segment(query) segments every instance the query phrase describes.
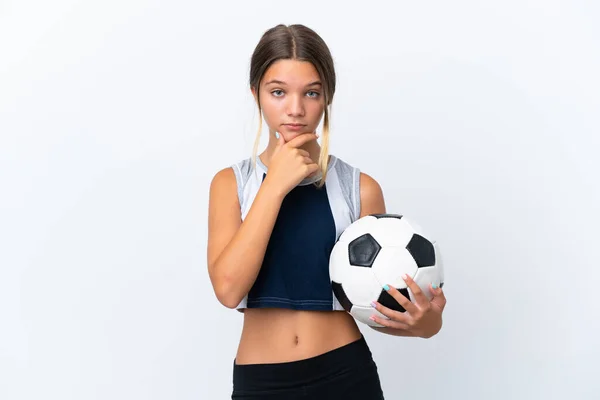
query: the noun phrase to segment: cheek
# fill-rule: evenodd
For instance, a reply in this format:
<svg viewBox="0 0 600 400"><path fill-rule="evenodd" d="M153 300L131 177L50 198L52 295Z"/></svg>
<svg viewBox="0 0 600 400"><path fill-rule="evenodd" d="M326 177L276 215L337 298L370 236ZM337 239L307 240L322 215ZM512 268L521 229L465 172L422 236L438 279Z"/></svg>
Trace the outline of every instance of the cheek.
<svg viewBox="0 0 600 400"><path fill-rule="evenodd" d="M313 101L308 104L307 109L313 115L319 115L324 112L324 103L323 101L315 102Z"/></svg>
<svg viewBox="0 0 600 400"><path fill-rule="evenodd" d="M316 103L318 102L312 102L311 104L307 105L306 112L310 120L314 125L318 125L323 116L323 114L325 110L324 104L322 102Z"/></svg>
<svg viewBox="0 0 600 400"><path fill-rule="evenodd" d="M271 126L269 127L274 127L274 124L278 123L277 122L277 115L272 111L274 110L263 107L262 111L263 117L267 125Z"/></svg>
<svg viewBox="0 0 600 400"><path fill-rule="evenodd" d="M267 98L261 101L261 106L264 119L268 123L271 121L276 122L278 117L281 115L282 106L283 102L277 102Z"/></svg>

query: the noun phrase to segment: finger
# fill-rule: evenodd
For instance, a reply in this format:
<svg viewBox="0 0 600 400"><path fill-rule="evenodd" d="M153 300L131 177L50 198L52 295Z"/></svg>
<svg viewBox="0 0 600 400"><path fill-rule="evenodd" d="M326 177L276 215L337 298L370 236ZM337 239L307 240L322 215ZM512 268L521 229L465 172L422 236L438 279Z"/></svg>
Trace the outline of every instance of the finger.
<svg viewBox="0 0 600 400"><path fill-rule="evenodd" d="M283 139L283 135L280 132L276 131L275 134L277 141L278 147L280 147L284 145L286 143L284 137Z"/></svg>
<svg viewBox="0 0 600 400"><path fill-rule="evenodd" d="M310 157L306 156L302 158L304 159L303 160L305 164L314 164L312 159Z"/></svg>
<svg viewBox="0 0 600 400"><path fill-rule="evenodd" d="M309 152L303 149L295 149L299 152L297 153L305 157L309 157L310 156Z"/></svg>
<svg viewBox="0 0 600 400"><path fill-rule="evenodd" d="M306 133L298 136L294 138L288 142L287 143L288 146L297 148L310 141L311 140L316 140L317 136L315 133Z"/></svg>
<svg viewBox="0 0 600 400"><path fill-rule="evenodd" d="M415 301L417 305L425 305L430 301L425 295L420 287L408 274L403 274L403 278L406 283L408 288L412 291Z"/></svg>
<svg viewBox="0 0 600 400"><path fill-rule="evenodd" d="M380 325L387 327L401 330L408 331L410 330L410 326L404 323L384 318L374 315L373 314L370 318L371 320Z"/></svg>
<svg viewBox="0 0 600 400"><path fill-rule="evenodd" d="M437 294L437 290L433 287L433 284L430 284L428 287L428 289L432 299L435 298L436 294Z"/></svg>
<svg viewBox="0 0 600 400"><path fill-rule="evenodd" d="M319 170L319 168L318 164L315 163L310 163L312 164L307 164L308 169L307 176L311 175L315 173ZM312 162L312 160L310 161Z"/></svg>
<svg viewBox="0 0 600 400"><path fill-rule="evenodd" d="M430 289L433 291L434 295L433 299L431 301L432 304L436 306L442 311L443 311L446 305L446 299L445 295L443 291L439 286L437 289Z"/></svg>
<svg viewBox="0 0 600 400"><path fill-rule="evenodd" d="M389 295L393 297L408 313L414 315L418 310L417 306L413 303L405 296L397 290L397 289L390 285L387 285L383 288L386 289Z"/></svg>
<svg viewBox="0 0 600 400"><path fill-rule="evenodd" d="M376 301L371 302L371 306L382 314L394 321L404 323L408 326L410 321L410 316L400 312L391 309L387 307Z"/></svg>
<svg viewBox="0 0 600 400"><path fill-rule="evenodd" d="M428 286L429 291L432 296L432 298L438 295L442 292L441 286L434 283L432 281Z"/></svg>

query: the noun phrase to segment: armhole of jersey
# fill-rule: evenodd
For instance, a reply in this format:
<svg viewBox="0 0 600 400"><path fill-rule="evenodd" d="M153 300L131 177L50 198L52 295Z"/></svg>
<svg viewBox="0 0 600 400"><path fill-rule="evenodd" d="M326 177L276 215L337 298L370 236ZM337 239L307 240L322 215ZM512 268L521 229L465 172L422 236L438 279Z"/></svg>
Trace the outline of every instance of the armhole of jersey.
<svg viewBox="0 0 600 400"><path fill-rule="evenodd" d="M236 180L237 188L237 193L241 211L244 207L244 189L249 177L250 169L250 161L246 159L232 165L231 168L233 169Z"/></svg>
<svg viewBox="0 0 600 400"><path fill-rule="evenodd" d="M240 209L242 207L243 195L243 187L244 185L242 173L240 168L239 163L231 166L232 170L233 169L236 180L237 190L238 200L240 205Z"/></svg>
<svg viewBox="0 0 600 400"><path fill-rule="evenodd" d="M334 167L337 173L339 185L343 196L347 205L350 215L351 222L355 221L359 218L361 205L360 196L360 169L349 164L337 157L336 163Z"/></svg>
<svg viewBox="0 0 600 400"><path fill-rule="evenodd" d="M360 186L360 175L361 173L359 168L355 167L353 169L353 189L352 191L354 199L353 203L354 213L354 221L358 220L360 216L361 212Z"/></svg>

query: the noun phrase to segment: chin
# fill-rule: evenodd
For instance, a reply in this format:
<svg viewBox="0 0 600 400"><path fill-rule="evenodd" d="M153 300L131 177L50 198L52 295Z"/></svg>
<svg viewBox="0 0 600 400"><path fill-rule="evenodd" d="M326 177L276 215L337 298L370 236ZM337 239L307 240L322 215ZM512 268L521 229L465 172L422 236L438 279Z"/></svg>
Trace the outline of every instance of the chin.
<svg viewBox="0 0 600 400"><path fill-rule="evenodd" d="M285 140L285 142L288 142L301 134L302 133L290 132L280 132L280 134L282 134Z"/></svg>
<svg viewBox="0 0 600 400"><path fill-rule="evenodd" d="M287 142L301 135L309 132L309 130L305 128L305 129L297 131L287 129L283 126L279 132L281 134L282 134L286 142Z"/></svg>

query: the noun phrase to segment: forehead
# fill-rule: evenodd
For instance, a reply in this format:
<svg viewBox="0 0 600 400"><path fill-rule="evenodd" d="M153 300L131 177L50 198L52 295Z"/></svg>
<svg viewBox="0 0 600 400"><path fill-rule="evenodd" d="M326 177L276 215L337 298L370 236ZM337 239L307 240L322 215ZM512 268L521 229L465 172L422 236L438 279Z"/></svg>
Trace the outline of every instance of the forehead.
<svg viewBox="0 0 600 400"><path fill-rule="evenodd" d="M262 79L263 83L267 83L272 80L282 81L291 86L303 86L316 81L320 80L319 74L313 64L307 61L287 60L279 60L273 63L266 71Z"/></svg>

